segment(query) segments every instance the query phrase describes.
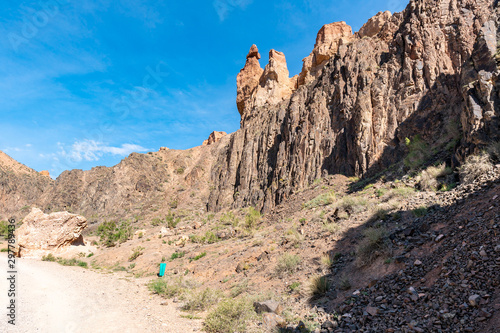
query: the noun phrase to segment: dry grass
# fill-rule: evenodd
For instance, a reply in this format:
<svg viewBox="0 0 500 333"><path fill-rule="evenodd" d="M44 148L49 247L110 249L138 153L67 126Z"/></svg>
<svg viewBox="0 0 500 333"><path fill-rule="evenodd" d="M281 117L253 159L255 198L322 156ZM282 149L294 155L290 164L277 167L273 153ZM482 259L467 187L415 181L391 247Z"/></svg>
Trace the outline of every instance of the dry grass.
<svg viewBox="0 0 500 333"><path fill-rule="evenodd" d="M368 228L363 232L364 238L360 243L357 248L357 262L358 266L362 266L367 265L371 263L380 255L386 252L387 248L386 239L386 230L382 228Z"/></svg>
<svg viewBox="0 0 500 333"><path fill-rule="evenodd" d="M196 290L191 292L187 294L186 301L183 307L183 310L192 311L204 311L210 308L214 305L218 303L223 296L221 291L208 288L200 291Z"/></svg>
<svg viewBox="0 0 500 333"><path fill-rule="evenodd" d="M482 175L492 170L493 166L488 155L486 154L481 154L479 155L474 155L468 156L463 164L459 169L460 178L463 184L471 184Z"/></svg>
<svg viewBox="0 0 500 333"><path fill-rule="evenodd" d="M430 190L434 191L438 190L439 186L438 178L446 176L452 173L452 169L448 167L447 168L445 163L440 164L442 165L436 166L431 166L424 170L421 175L419 184L422 190Z"/></svg>
<svg viewBox="0 0 500 333"><path fill-rule="evenodd" d="M230 333L243 332L247 331L247 324L255 315L252 303L249 299L243 298L236 299L228 299L221 301L215 309L207 315L204 324L206 332L211 333Z"/></svg>
<svg viewBox="0 0 500 333"><path fill-rule="evenodd" d="M311 297L317 297L322 295L329 291L331 287L331 285L326 276L321 276L317 275L319 276L314 276L310 278L309 285L309 292Z"/></svg>
<svg viewBox="0 0 500 333"><path fill-rule="evenodd" d="M301 262L301 257L297 255L287 254L283 254L282 256L278 258L278 261L276 266L275 271L278 276L282 276L286 274L290 275L297 271L298 267Z"/></svg>

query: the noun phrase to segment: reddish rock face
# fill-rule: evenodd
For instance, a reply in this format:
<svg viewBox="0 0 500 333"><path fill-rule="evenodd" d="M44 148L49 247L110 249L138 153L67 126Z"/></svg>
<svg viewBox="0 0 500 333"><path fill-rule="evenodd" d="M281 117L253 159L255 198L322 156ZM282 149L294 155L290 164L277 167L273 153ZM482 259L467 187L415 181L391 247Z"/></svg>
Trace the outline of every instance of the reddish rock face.
<svg viewBox="0 0 500 333"><path fill-rule="evenodd" d="M49 171L43 170L44 171L40 171L40 174L44 176L50 177L50 175Z"/></svg>
<svg viewBox="0 0 500 333"><path fill-rule="evenodd" d="M299 78L299 85L307 84L316 78L325 63L334 55L338 53L339 46L348 43L353 39L351 27L342 21L324 25L318 32L315 45L313 50L309 56L303 59L303 68Z"/></svg>
<svg viewBox="0 0 500 333"><path fill-rule="evenodd" d="M259 62L260 56L256 45L252 45L248 54L245 66L240 72L237 77L237 107L240 115L243 115L245 109L246 109L248 102L258 85L263 72L264 71L261 67Z"/></svg>
<svg viewBox="0 0 500 333"><path fill-rule="evenodd" d="M367 37L372 37L378 34L382 29L385 23L389 21L392 15L388 10L384 12L380 12L368 20L361 28L357 33L360 38Z"/></svg>
<svg viewBox="0 0 500 333"><path fill-rule="evenodd" d="M203 145L210 145L220 141L221 138L227 135L227 133L225 132L221 132L215 131L210 134L208 139L203 142Z"/></svg>

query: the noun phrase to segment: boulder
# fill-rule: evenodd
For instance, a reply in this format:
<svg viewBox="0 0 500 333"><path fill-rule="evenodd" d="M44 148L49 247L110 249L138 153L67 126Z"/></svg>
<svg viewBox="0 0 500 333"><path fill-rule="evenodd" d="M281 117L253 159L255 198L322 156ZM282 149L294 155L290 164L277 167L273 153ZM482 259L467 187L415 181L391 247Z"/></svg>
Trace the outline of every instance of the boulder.
<svg viewBox="0 0 500 333"><path fill-rule="evenodd" d="M31 212L24 218L22 226L15 232L18 248L17 252L19 257L41 258L44 254L61 252L72 245L84 245L82 234L83 230L88 226L85 217L65 212L57 212L49 214L44 214L39 208L32 208Z"/></svg>

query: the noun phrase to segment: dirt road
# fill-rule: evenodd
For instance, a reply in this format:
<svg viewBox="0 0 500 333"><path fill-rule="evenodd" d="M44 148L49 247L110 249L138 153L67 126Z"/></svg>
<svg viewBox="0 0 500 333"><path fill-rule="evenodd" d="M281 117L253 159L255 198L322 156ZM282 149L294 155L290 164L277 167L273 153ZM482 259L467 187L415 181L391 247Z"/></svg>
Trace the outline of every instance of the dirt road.
<svg viewBox="0 0 500 333"><path fill-rule="evenodd" d="M193 332L201 330L201 322L180 317L180 312L172 304L160 305L162 300L158 297L150 294L144 284L147 280L141 279L127 278L119 274L104 274L77 267L66 267L55 263L24 259L16 259L17 278L16 295L16 326L8 324L7 307L10 301L8 291L10 287L6 254L2 253L0 257L0 332L46 332L55 333L114 332Z"/></svg>

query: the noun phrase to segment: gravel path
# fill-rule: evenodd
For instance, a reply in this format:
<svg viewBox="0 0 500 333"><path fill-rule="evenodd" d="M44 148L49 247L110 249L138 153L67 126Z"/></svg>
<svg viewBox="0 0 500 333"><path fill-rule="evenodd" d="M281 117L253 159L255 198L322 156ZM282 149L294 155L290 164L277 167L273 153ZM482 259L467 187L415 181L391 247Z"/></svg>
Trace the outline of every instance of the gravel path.
<svg viewBox="0 0 500 333"><path fill-rule="evenodd" d="M9 289L7 259L3 252L0 257L0 306L1 310L0 325L0 332L48 332L52 333L107 332L194 332L202 330L200 321L181 318L177 309L172 305L159 305L162 301L159 297L150 294L145 286L147 280L122 277L118 274L103 274L78 267L66 267L55 263L24 259L16 259L17 276L16 311L16 326L8 325L7 308L9 304L7 293Z"/></svg>

